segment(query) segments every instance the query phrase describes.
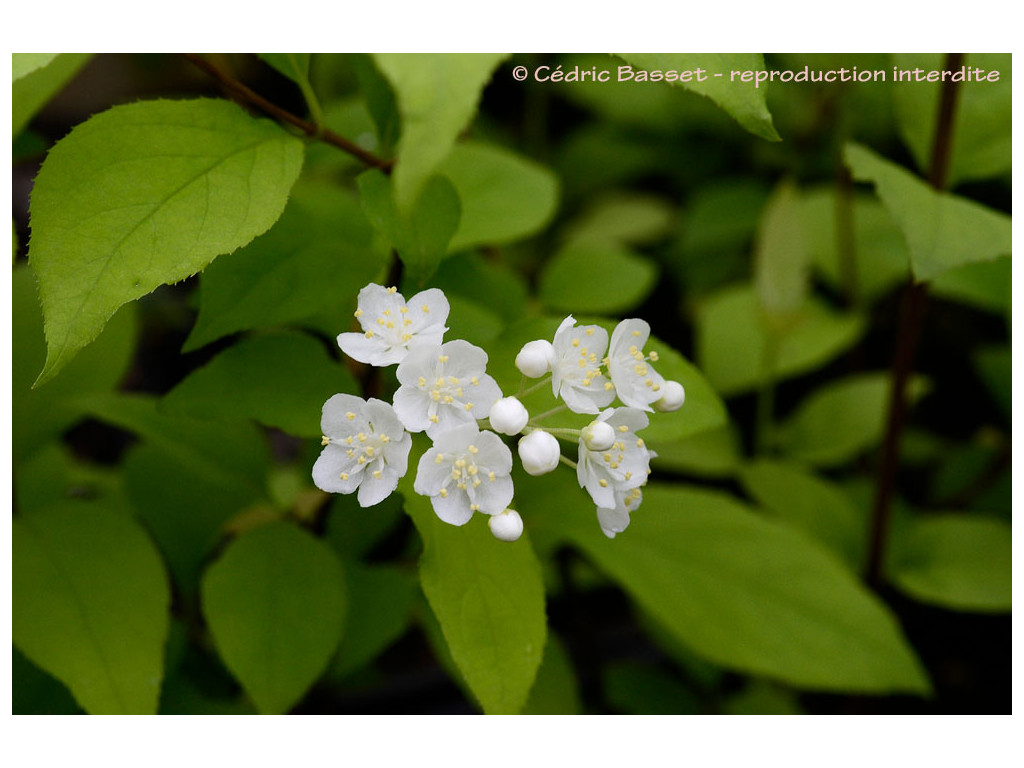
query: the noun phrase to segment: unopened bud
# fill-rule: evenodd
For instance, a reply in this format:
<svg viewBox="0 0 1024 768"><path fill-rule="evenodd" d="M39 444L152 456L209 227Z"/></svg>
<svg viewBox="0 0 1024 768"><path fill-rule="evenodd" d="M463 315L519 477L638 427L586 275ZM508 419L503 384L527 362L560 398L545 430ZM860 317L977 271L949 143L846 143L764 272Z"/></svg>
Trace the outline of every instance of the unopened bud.
<svg viewBox="0 0 1024 768"><path fill-rule="evenodd" d="M491 516L488 522L489 527L493 535L501 541L512 542L519 539L524 529L522 518L517 511L507 508L502 512Z"/></svg>
<svg viewBox="0 0 1024 768"><path fill-rule="evenodd" d="M489 411L489 421L493 430L506 435L518 435L526 425L529 419L529 413L519 400L513 396L509 396L496 401Z"/></svg>
<svg viewBox="0 0 1024 768"><path fill-rule="evenodd" d="M588 450L595 451L604 451L610 448L615 442L615 431L613 427L604 421L595 420L582 430L581 437L584 445Z"/></svg>
<svg viewBox="0 0 1024 768"><path fill-rule="evenodd" d="M531 432L520 440L518 446L518 451L523 467L528 474L535 476L543 475L555 469L559 463L560 455L560 447L556 438L548 432L537 430Z"/></svg>
<svg viewBox="0 0 1024 768"><path fill-rule="evenodd" d="M678 381L666 381L662 387L663 396L653 404L654 409L660 412L670 412L678 410L683 404L685 400L685 392L683 387Z"/></svg>
<svg viewBox="0 0 1024 768"><path fill-rule="evenodd" d="M515 362L516 367L526 376L530 378L537 378L550 371L554 360L554 352L552 344L545 340L535 340L524 345L516 357Z"/></svg>

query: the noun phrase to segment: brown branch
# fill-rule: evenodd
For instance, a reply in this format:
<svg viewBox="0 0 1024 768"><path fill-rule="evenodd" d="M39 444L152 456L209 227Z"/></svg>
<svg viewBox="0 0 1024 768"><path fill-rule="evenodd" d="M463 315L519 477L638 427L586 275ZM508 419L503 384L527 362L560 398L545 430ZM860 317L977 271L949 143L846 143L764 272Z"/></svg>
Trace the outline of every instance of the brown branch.
<svg viewBox="0 0 1024 768"><path fill-rule="evenodd" d="M394 161L381 158L363 149L343 136L293 114L276 105L233 78L205 59L195 54L186 53L184 58L216 80L233 100L243 105L257 109L278 121L299 129L309 137L322 141L355 157L368 166L390 174Z"/></svg>
<svg viewBox="0 0 1024 768"><path fill-rule="evenodd" d="M914 360L927 308L927 285L913 281L905 290L902 300L896 351L891 371L891 386L887 424L871 522L869 559L866 575L869 584L878 588L883 580L885 554L887 548L892 499L895 493L903 429L908 409L906 389L913 370ZM952 141L955 111L958 94L958 83L951 80L945 80L942 86L929 172L929 182L934 189L941 190L946 186L952 153ZM943 69L953 72L963 64L964 54L947 54Z"/></svg>

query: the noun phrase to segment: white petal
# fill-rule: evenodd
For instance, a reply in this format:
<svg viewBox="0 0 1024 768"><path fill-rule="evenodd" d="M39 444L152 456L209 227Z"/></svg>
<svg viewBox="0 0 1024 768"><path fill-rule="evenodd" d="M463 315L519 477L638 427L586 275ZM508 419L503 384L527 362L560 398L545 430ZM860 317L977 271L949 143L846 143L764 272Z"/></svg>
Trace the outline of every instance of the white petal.
<svg viewBox="0 0 1024 768"><path fill-rule="evenodd" d="M343 437L361 430L355 423L364 424L363 412L366 404L364 400L354 395L341 393L333 396L326 401L322 408L321 428L324 435L334 438ZM353 419L347 418L349 413L355 414Z"/></svg>
<svg viewBox="0 0 1024 768"><path fill-rule="evenodd" d="M398 418L407 430L411 432L421 432L431 425L429 418L430 395L414 387L404 385L395 392L393 408Z"/></svg>
<svg viewBox="0 0 1024 768"><path fill-rule="evenodd" d="M436 496L450 479L453 459L449 458L452 454L445 454L435 446L423 454L418 464L416 477L414 481L414 491L420 495L429 496ZM442 461L438 464L437 459L438 454L442 456Z"/></svg>
<svg viewBox="0 0 1024 768"><path fill-rule="evenodd" d="M328 445L323 450L314 465L312 472L314 483L318 488L326 492L347 494L353 492L359 484L361 475L358 471L347 473L346 469L351 462L348 462L344 450L334 445ZM349 476L347 480L341 479L342 472L346 472Z"/></svg>
<svg viewBox="0 0 1024 768"><path fill-rule="evenodd" d="M337 342L342 351L349 357L360 362L377 366L391 364L378 362L385 356L386 347L382 340L378 337L367 338L364 333L345 332L338 335Z"/></svg>
<svg viewBox="0 0 1024 768"><path fill-rule="evenodd" d="M630 516L624 505L612 509L597 507L597 515L600 526L605 535L610 538L614 538L617 533L620 533L626 529L630 522Z"/></svg>
<svg viewBox="0 0 1024 768"><path fill-rule="evenodd" d="M484 480L475 490L472 497L474 502L479 505L480 510L488 514L497 514L504 510L511 502L514 495L514 486L511 477L507 476L498 477L493 481Z"/></svg>
<svg viewBox="0 0 1024 768"><path fill-rule="evenodd" d="M467 495L462 491L450 493L445 497L438 495L431 497L432 505L437 516L443 521L452 525L461 526L468 522L473 514Z"/></svg>
<svg viewBox="0 0 1024 768"><path fill-rule="evenodd" d="M369 471L364 471L362 477L357 498L361 507L369 507L381 502L396 490L399 478L398 473L383 467L379 480Z"/></svg>
<svg viewBox="0 0 1024 768"><path fill-rule="evenodd" d="M436 342L440 344L440 340L447 328L444 327L450 312L450 305L442 290L435 288L431 288L420 292L411 297L407 303L408 309L407 318L412 321L408 331L422 337L429 334L438 336Z"/></svg>

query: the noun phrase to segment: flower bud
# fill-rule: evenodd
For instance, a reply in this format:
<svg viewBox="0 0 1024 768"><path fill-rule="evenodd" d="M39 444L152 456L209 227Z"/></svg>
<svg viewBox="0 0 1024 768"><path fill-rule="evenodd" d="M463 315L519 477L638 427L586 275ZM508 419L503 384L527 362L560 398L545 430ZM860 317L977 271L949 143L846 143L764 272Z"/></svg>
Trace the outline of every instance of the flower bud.
<svg viewBox="0 0 1024 768"><path fill-rule="evenodd" d="M616 437L614 427L603 421L595 420L582 430L581 437L585 447L589 450L594 451L604 451L610 448L614 443Z"/></svg>
<svg viewBox="0 0 1024 768"><path fill-rule="evenodd" d="M685 400L685 392L683 387L678 381L666 381L662 387L663 394L661 398L653 404L654 409L660 412L670 412L678 410L683 404Z"/></svg>
<svg viewBox="0 0 1024 768"><path fill-rule="evenodd" d="M548 432L538 430L531 432L520 440L518 446L518 452L525 471L530 475L537 476L548 473L557 467L560 457L560 447L556 438Z"/></svg>
<svg viewBox="0 0 1024 768"><path fill-rule="evenodd" d="M508 508L502 512L491 516L488 522L489 527L493 535L498 539L502 541L511 542L518 540L523 532L524 527L522 519L518 512L512 509Z"/></svg>
<svg viewBox="0 0 1024 768"><path fill-rule="evenodd" d="M526 376L530 378L537 378L550 371L554 358L554 352L552 344L545 340L535 340L524 345L516 357L515 362L516 367Z"/></svg>
<svg viewBox="0 0 1024 768"><path fill-rule="evenodd" d="M529 419L529 413L519 400L514 395L497 400L491 408L489 414L489 421L493 430L506 435L518 435L526 425Z"/></svg>

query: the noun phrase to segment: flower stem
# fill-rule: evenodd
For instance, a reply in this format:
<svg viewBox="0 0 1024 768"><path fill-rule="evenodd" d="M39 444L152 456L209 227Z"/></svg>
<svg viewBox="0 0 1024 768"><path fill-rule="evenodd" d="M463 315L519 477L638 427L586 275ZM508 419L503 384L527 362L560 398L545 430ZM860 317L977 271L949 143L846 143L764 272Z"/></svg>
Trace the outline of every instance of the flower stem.
<svg viewBox="0 0 1024 768"><path fill-rule="evenodd" d="M547 417L567 410L567 405L562 404L539 414L531 418L531 423L539 421Z"/></svg>
<svg viewBox="0 0 1024 768"><path fill-rule="evenodd" d="M523 386L525 383L525 375L524 380L515 396L518 398L524 397L542 388L551 378L550 373L531 386L524 389Z"/></svg>
<svg viewBox="0 0 1024 768"><path fill-rule="evenodd" d="M916 350L923 325L927 306L927 286L923 283L912 282L905 288L902 300L896 351L891 370L891 384L887 423L871 518L869 559L866 572L867 582L877 588L882 584L886 549L888 541L890 509L895 490L903 430L908 408L906 389L912 372ZM941 190L946 187L952 151L952 137L958 90L958 82L945 79L942 86L930 165L929 182L934 189ZM964 54L947 54L943 69L954 72L963 64Z"/></svg>
<svg viewBox="0 0 1024 768"><path fill-rule="evenodd" d="M570 428L560 428L539 426L530 424L523 429L524 435L534 431L543 431L558 437L569 439L578 440L581 434L581 430Z"/></svg>
<svg viewBox="0 0 1024 768"><path fill-rule="evenodd" d="M577 463L569 459L564 456L560 455L559 459L560 463L561 463L573 469L577 469Z"/></svg>

